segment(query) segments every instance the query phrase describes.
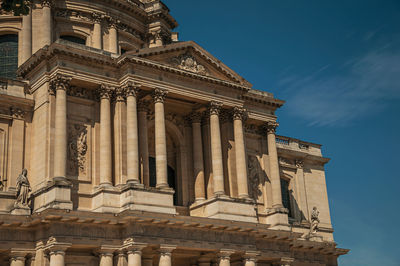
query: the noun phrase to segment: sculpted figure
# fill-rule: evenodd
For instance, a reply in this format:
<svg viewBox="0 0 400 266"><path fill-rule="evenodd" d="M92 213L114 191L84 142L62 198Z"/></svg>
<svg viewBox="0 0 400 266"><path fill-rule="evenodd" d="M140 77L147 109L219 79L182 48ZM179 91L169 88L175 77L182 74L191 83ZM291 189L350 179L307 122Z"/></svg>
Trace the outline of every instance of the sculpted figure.
<svg viewBox="0 0 400 266"><path fill-rule="evenodd" d="M27 169L23 169L21 174L18 176L17 181L17 185L16 183L17 189L17 199L15 205L20 206L28 206L29 196L31 189L29 181L27 177Z"/></svg>
<svg viewBox="0 0 400 266"><path fill-rule="evenodd" d="M318 224L319 226L320 221L318 217L319 216L319 212L315 206L314 205L311 215L311 221L310 234L316 234L318 229Z"/></svg>

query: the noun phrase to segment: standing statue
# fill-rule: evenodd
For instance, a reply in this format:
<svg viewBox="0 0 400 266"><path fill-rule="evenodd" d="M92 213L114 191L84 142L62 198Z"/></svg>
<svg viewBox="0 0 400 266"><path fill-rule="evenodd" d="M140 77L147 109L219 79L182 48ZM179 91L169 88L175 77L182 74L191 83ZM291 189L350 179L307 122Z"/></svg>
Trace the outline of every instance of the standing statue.
<svg viewBox="0 0 400 266"><path fill-rule="evenodd" d="M29 181L27 177L27 169L23 169L21 174L18 176L17 181L16 188L17 186L17 199L15 203L16 206L24 207L28 207L30 194L31 189Z"/></svg>
<svg viewBox="0 0 400 266"><path fill-rule="evenodd" d="M320 221L318 217L319 216L319 212L315 206L314 205L311 215L311 222L310 231L310 235L312 234L316 234L318 229L318 224L319 226Z"/></svg>

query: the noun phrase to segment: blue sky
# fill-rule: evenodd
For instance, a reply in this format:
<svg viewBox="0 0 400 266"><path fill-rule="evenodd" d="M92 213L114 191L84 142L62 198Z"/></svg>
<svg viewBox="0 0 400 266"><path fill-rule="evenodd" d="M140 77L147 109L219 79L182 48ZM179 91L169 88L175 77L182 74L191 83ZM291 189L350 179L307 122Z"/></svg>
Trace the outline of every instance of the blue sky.
<svg viewBox="0 0 400 266"><path fill-rule="evenodd" d="M324 155L332 159L326 166L328 193L334 230L334 236L340 247L351 249L350 253L339 260L340 265L400 265L400 249L398 244L400 212L400 153L400 0L337 0L333 1L309 0L256 0L240 1L236 0L200 1L164 0L180 25L177 30L180 34L180 40L194 40L203 47L253 84L254 88L274 93L277 98L286 100L286 104L277 112L280 124L278 133L322 144Z"/></svg>

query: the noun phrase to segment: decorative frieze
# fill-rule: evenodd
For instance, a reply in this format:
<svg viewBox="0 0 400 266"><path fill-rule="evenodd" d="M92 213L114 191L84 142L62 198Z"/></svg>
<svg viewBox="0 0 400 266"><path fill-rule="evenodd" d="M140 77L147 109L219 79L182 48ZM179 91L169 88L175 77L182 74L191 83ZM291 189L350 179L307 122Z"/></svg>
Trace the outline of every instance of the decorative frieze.
<svg viewBox="0 0 400 266"><path fill-rule="evenodd" d="M15 107L14 108L13 106L9 108L10 114L14 119L24 119L26 112L23 110L19 108Z"/></svg>
<svg viewBox="0 0 400 266"><path fill-rule="evenodd" d="M100 24L104 18L104 15L100 13L94 12L92 12L91 15L91 19L93 22L94 23Z"/></svg>
<svg viewBox="0 0 400 266"><path fill-rule="evenodd" d="M76 176L86 176L86 156L88 148L87 137L87 129L85 125L77 124L70 124L68 130L68 168L69 174Z"/></svg>
<svg viewBox="0 0 400 266"><path fill-rule="evenodd" d="M85 88L74 86L69 86L71 87L67 90L67 94L70 96L71 96L93 100L95 99L95 94L93 90Z"/></svg>
<svg viewBox="0 0 400 266"><path fill-rule="evenodd" d="M64 19L72 18L80 20L89 22L94 21L93 16L89 13L84 12L80 11L73 10L67 9L57 9L56 13L55 11L55 16L61 18L66 18ZM101 20L101 17L100 17L98 21L99 24ZM99 13L98 15L101 16Z"/></svg>
<svg viewBox="0 0 400 266"><path fill-rule="evenodd" d="M185 53L171 59L170 60L171 64L180 69L185 70L203 75L209 75L209 74L205 67L198 62L195 57L194 57L188 52Z"/></svg>

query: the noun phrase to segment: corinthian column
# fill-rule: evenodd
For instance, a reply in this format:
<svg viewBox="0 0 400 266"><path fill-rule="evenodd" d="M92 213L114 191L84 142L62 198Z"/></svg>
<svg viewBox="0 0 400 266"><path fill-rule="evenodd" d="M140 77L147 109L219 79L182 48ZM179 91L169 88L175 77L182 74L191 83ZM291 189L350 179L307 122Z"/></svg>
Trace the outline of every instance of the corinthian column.
<svg viewBox="0 0 400 266"><path fill-rule="evenodd" d="M139 160L138 137L138 128L137 105L137 98L136 98L139 87L131 82L129 82L124 87L126 92L127 100L127 182L139 183Z"/></svg>
<svg viewBox="0 0 400 266"><path fill-rule="evenodd" d="M277 154L276 141L276 137L275 133L276 129L279 124L276 122L269 122L266 127L267 129L267 133L268 151L270 163L270 174L272 193L272 208L282 208L283 206L282 201L281 188L279 170L278 158Z"/></svg>
<svg viewBox="0 0 400 266"><path fill-rule="evenodd" d="M244 142L243 124L242 121L245 115L245 110L240 107L235 107L233 111L234 129L235 148L236 166L237 181L238 187L238 192L239 198L249 198L248 191L247 166L246 168L246 154Z"/></svg>
<svg viewBox="0 0 400 266"><path fill-rule="evenodd" d="M92 40L92 44L93 48L102 49L102 36L101 25L102 15L98 13L92 13L92 18L94 23L93 27Z"/></svg>
<svg viewBox="0 0 400 266"><path fill-rule="evenodd" d="M111 123L110 102L113 90L108 86L102 84L99 90L100 98L100 160L100 185L112 185L112 158L111 135Z"/></svg>
<svg viewBox="0 0 400 266"><path fill-rule="evenodd" d="M214 195L225 195L224 185L223 164L221 142L221 137L219 119L219 114L222 104L222 103L212 101L210 104L209 110L210 118L211 148L212 166L214 189Z"/></svg>
<svg viewBox="0 0 400 266"><path fill-rule="evenodd" d="M201 125L201 113L195 112L191 115L192 126L193 144L193 167L195 183L194 189L195 195L195 201L197 202L205 200L205 186L204 173L203 150L202 146Z"/></svg>
<svg viewBox="0 0 400 266"><path fill-rule="evenodd" d="M163 244L160 248L160 255L159 266L171 266L172 264L172 251L177 247L175 246L165 245L164 247Z"/></svg>
<svg viewBox="0 0 400 266"><path fill-rule="evenodd" d="M167 177L167 160L166 137L165 123L164 110L164 100L167 94L167 91L162 89L156 88L153 93L153 98L155 106L155 143L156 165L156 187L161 188L169 188Z"/></svg>
<svg viewBox="0 0 400 266"><path fill-rule="evenodd" d="M143 184L148 188L150 183L149 178L149 163L148 146L148 142L147 119L147 115L149 108L149 101L140 100L138 105L139 121L139 147L141 163L141 175Z"/></svg>
<svg viewBox="0 0 400 266"><path fill-rule="evenodd" d="M52 1L50 0L42 0L42 22L41 26L42 38L42 45L50 45L52 42L52 24L51 9L51 5Z"/></svg>
<svg viewBox="0 0 400 266"><path fill-rule="evenodd" d="M54 177L61 177L66 178L67 148L67 92L71 78L61 75L57 75L52 81L51 86L56 92L56 100L55 123L55 131L54 154Z"/></svg>

